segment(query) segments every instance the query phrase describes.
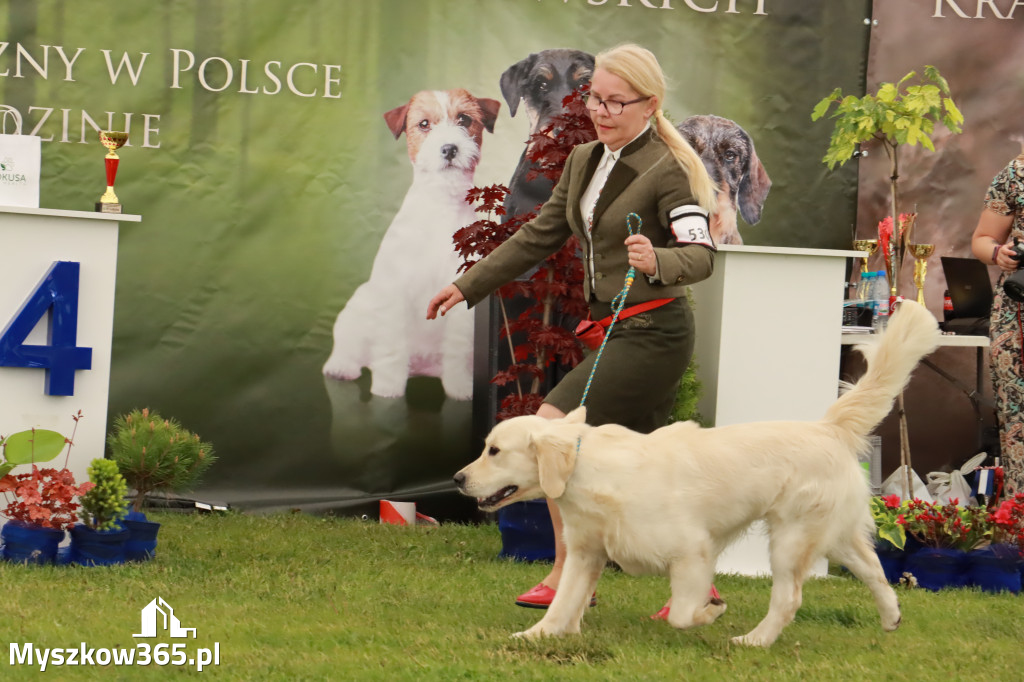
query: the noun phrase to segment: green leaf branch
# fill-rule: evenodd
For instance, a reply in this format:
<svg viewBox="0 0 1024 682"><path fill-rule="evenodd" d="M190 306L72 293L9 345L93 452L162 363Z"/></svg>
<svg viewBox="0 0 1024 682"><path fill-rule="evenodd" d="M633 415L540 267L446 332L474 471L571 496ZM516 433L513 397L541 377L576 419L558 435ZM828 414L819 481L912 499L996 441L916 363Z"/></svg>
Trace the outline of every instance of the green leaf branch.
<svg viewBox="0 0 1024 682"><path fill-rule="evenodd" d="M940 123L955 135L960 133L964 118L952 97L948 83L935 66L925 66L923 76L918 76L916 71L912 71L895 83L882 83L875 94L868 93L861 97L845 95L839 87L815 105L811 117L814 122L827 115L835 122L829 147L822 160L831 170L849 160L862 143L876 141L881 144L889 160L891 213L893 224L897 224L900 212L899 181L900 176L899 149L902 145L919 145L931 151L935 150L933 139L936 125ZM906 245L901 244L896 247L902 250Z"/></svg>

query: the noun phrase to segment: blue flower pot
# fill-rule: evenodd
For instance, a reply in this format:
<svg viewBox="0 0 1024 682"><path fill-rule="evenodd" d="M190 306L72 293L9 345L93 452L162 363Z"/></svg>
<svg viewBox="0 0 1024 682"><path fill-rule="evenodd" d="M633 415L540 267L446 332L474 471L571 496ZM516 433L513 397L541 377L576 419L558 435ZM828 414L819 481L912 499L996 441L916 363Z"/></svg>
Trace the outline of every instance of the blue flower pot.
<svg viewBox="0 0 1024 682"><path fill-rule="evenodd" d="M54 563L57 555L58 547L65 536L64 531L44 527L15 520L9 520L0 531L0 536L3 540L3 559L16 563L39 564L45 564Z"/></svg>
<svg viewBox="0 0 1024 682"><path fill-rule="evenodd" d="M71 563L86 566L123 564L125 560L124 547L130 533L121 527L108 531L98 531L81 524L76 524L71 530L71 550L70 559Z"/></svg>
<svg viewBox="0 0 1024 682"><path fill-rule="evenodd" d="M1021 559L1018 550L1012 545L999 544L970 551L967 557L967 571L971 583L986 592L996 593L1006 591L1016 595L1021 589Z"/></svg>
<svg viewBox="0 0 1024 682"><path fill-rule="evenodd" d="M937 591L946 588L965 587L969 581L967 570L967 553L961 550L941 548L922 547L908 556L905 563L904 570L911 573L917 580L920 586L933 591Z"/></svg>
<svg viewBox="0 0 1024 682"><path fill-rule="evenodd" d="M876 540L875 549L881 564L887 580L891 584L897 584L902 576L907 555L906 551L898 548L887 540L881 539Z"/></svg>
<svg viewBox="0 0 1024 682"><path fill-rule="evenodd" d="M148 521L144 513L138 512L131 512L120 524L128 531L129 536L125 544L124 552L126 561L144 561L152 559L155 555L157 543L157 535L161 524Z"/></svg>
<svg viewBox="0 0 1024 682"><path fill-rule="evenodd" d="M532 500L524 502L510 504L498 511L498 524L502 539L502 547L499 557L523 561L553 561L555 556L553 528L546 500Z"/></svg>

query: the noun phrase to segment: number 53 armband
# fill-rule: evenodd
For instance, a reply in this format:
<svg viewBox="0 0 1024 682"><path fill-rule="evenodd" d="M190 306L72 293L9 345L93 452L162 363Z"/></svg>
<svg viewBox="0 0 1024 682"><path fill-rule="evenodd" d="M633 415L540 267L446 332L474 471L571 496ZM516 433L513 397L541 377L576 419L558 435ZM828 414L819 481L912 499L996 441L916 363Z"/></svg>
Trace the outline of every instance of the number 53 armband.
<svg viewBox="0 0 1024 682"><path fill-rule="evenodd" d="M716 247L711 236L708 211L697 205L682 205L670 210L668 216L669 226L675 238L679 244L699 244L716 251Z"/></svg>

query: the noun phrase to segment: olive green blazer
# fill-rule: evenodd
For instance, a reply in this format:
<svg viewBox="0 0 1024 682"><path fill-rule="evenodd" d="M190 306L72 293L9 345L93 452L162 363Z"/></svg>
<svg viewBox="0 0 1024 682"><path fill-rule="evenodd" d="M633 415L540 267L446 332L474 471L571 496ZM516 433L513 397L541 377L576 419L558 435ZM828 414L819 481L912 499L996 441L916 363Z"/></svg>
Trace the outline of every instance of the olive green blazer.
<svg viewBox="0 0 1024 682"><path fill-rule="evenodd" d="M640 273L635 279L628 297L629 304L655 299L685 297L685 287L711 276L714 260L714 244L707 245L680 242L670 227L670 212L698 204L691 192L687 176L667 147L651 129L625 147L607 179L595 208L592 234L594 260L585 259L585 295L589 300L592 293L598 301L609 302L621 291L629 267L627 250L623 243L628 235L626 220L629 213L636 213L642 220L641 233L651 239L658 261L658 278L655 282ZM567 158L561 178L536 218L454 282L471 308L497 288L515 279L558 250L571 235L577 236L585 250L586 226L579 204L604 153L604 147L599 141L576 146Z"/></svg>

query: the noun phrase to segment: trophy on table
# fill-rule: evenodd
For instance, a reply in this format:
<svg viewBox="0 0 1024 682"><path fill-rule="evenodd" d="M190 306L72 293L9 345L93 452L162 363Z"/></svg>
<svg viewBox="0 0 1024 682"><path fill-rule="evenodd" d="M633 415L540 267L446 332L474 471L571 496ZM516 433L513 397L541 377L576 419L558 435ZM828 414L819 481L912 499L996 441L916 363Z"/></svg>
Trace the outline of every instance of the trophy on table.
<svg viewBox="0 0 1024 682"><path fill-rule="evenodd" d="M122 207L114 191L114 186L119 160L116 150L123 146L128 140L128 133L115 131L100 131L99 136L100 141L108 150L105 159L105 165L107 185L105 192L96 204L96 211L104 213L113 213L118 214L122 213Z"/></svg>
<svg viewBox="0 0 1024 682"><path fill-rule="evenodd" d="M924 305L924 296L923 291L927 267L927 260L934 252L935 248L935 244L909 244L910 251L915 260L914 265L914 282L917 289L917 303Z"/></svg>
<svg viewBox="0 0 1024 682"><path fill-rule="evenodd" d="M863 277L868 271L868 259L878 251L878 239L857 239L852 242L855 249L865 252L861 268L861 276Z"/></svg>

